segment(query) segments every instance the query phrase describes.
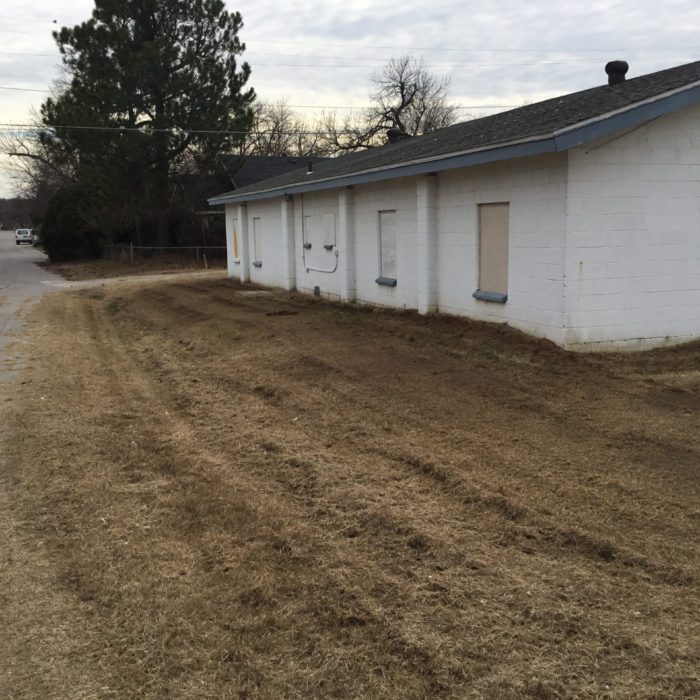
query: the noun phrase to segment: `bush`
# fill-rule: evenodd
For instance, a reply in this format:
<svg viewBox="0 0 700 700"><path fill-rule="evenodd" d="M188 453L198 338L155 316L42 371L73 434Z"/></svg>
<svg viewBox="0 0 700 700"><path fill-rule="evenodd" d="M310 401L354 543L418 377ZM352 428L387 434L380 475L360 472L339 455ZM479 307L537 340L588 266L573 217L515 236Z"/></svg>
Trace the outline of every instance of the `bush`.
<svg viewBox="0 0 700 700"><path fill-rule="evenodd" d="M104 245L103 237L98 229L88 222L86 213L90 211L90 197L84 188L77 184L60 189L50 200L41 229L41 242L50 260L56 262L85 259L92 259L101 257Z"/></svg>

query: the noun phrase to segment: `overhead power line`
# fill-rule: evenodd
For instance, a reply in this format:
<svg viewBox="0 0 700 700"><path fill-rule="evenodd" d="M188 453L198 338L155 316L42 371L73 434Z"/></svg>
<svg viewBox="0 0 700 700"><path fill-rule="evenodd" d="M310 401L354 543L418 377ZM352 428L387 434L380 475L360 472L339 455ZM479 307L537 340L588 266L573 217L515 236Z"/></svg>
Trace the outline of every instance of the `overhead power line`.
<svg viewBox="0 0 700 700"><path fill-rule="evenodd" d="M349 105L301 105L284 103L284 106L297 109L333 109L356 110L363 110L369 108L369 105L361 105L357 106ZM471 105L452 105L458 109L497 109L514 107L518 105L478 104ZM0 86L0 90L25 91L33 92L50 93L50 90L21 87Z"/></svg>
<svg viewBox="0 0 700 700"><path fill-rule="evenodd" d="M442 69L453 67L459 68L466 67L521 67L563 65L596 65L600 63L600 58L587 58L585 59L550 60L504 61L433 61L425 63L425 67L429 69L433 68ZM265 67L286 68L299 68L334 69L338 68L353 69L382 69L386 67L386 62L370 64L363 64L345 63L341 64L299 63L262 63L248 59L247 61L254 70ZM649 58L635 58L635 64L655 62L659 59Z"/></svg>
<svg viewBox="0 0 700 700"><path fill-rule="evenodd" d="M0 28L0 33L20 34L27 35L32 35L32 32L28 32L19 30L14 30L2 28Z"/></svg>
<svg viewBox="0 0 700 700"><path fill-rule="evenodd" d="M53 130L89 131L100 132L135 133L140 134L163 133L179 134L238 135L309 135L320 134L321 132L310 130L277 131L263 130L258 131L252 130L243 131L223 130L185 129L176 127L168 128L153 128L147 125L142 128L134 127L119 127L72 125L60 125L40 126L29 124L15 124L5 123L0 125L0 133L10 133L29 130L35 133Z"/></svg>
<svg viewBox="0 0 700 700"><path fill-rule="evenodd" d="M38 89L23 87L4 86L0 86L0 89L5 90L16 91L37 92L44 93L48 93L51 91L44 89Z"/></svg>
<svg viewBox="0 0 700 700"><path fill-rule="evenodd" d="M598 63L598 59L577 59L573 60L523 61L513 62L491 61L450 61L426 63L425 68L442 68L454 66L463 67L529 66L542 65L566 65L590 63ZM329 68L355 68L363 69L384 68L386 63L363 64L347 63L340 64L298 63L264 63L249 61L253 68L267 67L284 68L296 68L300 67L324 69Z"/></svg>
<svg viewBox="0 0 700 700"><path fill-rule="evenodd" d="M0 51L0 55L30 56L35 57L55 57L55 58L59 57L58 54L27 52Z"/></svg>
<svg viewBox="0 0 700 700"><path fill-rule="evenodd" d="M365 110L370 108L370 105L348 106L350 105L307 105L289 104L285 103L284 106L296 109L331 109L354 110ZM492 104L474 105L463 105L458 104L454 105L449 105L457 109L507 109L519 106L514 104L510 105L496 105Z"/></svg>
<svg viewBox="0 0 700 700"><path fill-rule="evenodd" d="M281 56L290 58L313 59L328 61L336 61L341 60L354 61L361 60L374 61L374 63L330 63L326 64L315 62L311 63L293 62L260 62L248 56L243 58L255 68L260 67L290 68L301 67L330 68L357 68L368 69L385 67L385 62L377 63L377 58L365 59L358 57L300 54L259 54L269 56ZM597 63L599 59L587 58L575 59L539 60L516 61L474 60L432 61L424 65L428 68L459 66L522 66L545 65L559 65L593 63ZM59 57L52 54L39 53L35 54L28 53L0 52L0 55L33 55L45 57Z"/></svg>
<svg viewBox="0 0 700 700"><path fill-rule="evenodd" d="M0 16L0 20L9 21L14 21L23 23L23 24L28 22L44 24L50 23L51 24L58 24L58 20L54 19L55 18L50 19L46 18L42 19L34 17L33 18L27 17L16 17Z"/></svg>
<svg viewBox="0 0 700 700"><path fill-rule="evenodd" d="M283 131L273 130L219 130L185 129L175 127L167 129L146 128L67 125L38 126L31 124L22 124L0 123L0 133L19 135L31 135L35 137L39 133L54 130L81 131L134 134L168 133L182 135L196 134L207 135L222 135L245 136L249 135L264 136L297 136L301 135L322 136L330 136L338 134L354 134L355 132L347 130L339 130L335 132L327 132L316 130L287 130Z"/></svg>
<svg viewBox="0 0 700 700"><path fill-rule="evenodd" d="M362 110L367 109L369 105L358 106L346 105L306 105L286 104L285 102L285 106L296 109L332 109L355 110ZM498 105L486 104L484 105L453 105L457 109L505 109L514 107L518 105ZM50 93L51 91L43 89L39 89L23 87L4 86L0 85L0 90L23 91L45 93Z"/></svg>
<svg viewBox="0 0 700 700"><path fill-rule="evenodd" d="M610 54L618 52L657 52L674 51L693 52L698 50L698 46L676 46L610 47L544 47L530 48L496 47L412 46L382 45L361 43L348 43L320 42L305 40L299 41L259 38L249 38L243 43L312 46L318 46L338 48L349 48L361 50L372 49L379 49L403 51L448 52L479 53L556 53L561 52L572 53L595 53ZM55 26L72 25L76 23L59 21L53 17L48 16L44 18L30 17L16 17L0 16L0 20L17 22L23 24L30 22L40 24L50 24ZM26 34L33 34L33 32L2 28L0 32Z"/></svg>
<svg viewBox="0 0 700 700"><path fill-rule="evenodd" d="M441 69L467 67L524 67L539 66L597 64L599 59L573 59L570 60L510 61L450 61L426 63L425 67L429 69L434 68ZM386 68L386 63L363 64L349 63L341 63L327 64L315 62L311 63L264 63L248 60L254 70L267 67L293 69L302 68L312 68L324 70L343 69L360 69L365 70ZM636 60L638 64L652 62L656 59L644 58Z"/></svg>
<svg viewBox="0 0 700 700"><path fill-rule="evenodd" d="M621 47L595 48L587 47L583 48L561 47L542 47L530 49L522 48L484 48L452 47L444 46L439 48L433 47L384 45L333 43L306 41L272 40L261 39L245 39L245 43L270 44L281 44L309 46L320 46L342 48L354 48L362 50L371 49L382 49L402 51L457 52L529 53L578 52L609 54L619 52L680 51L697 51L699 46L681 47L677 46L671 47Z"/></svg>
<svg viewBox="0 0 700 700"><path fill-rule="evenodd" d="M590 52L585 49L416 49L418 50L434 52L449 51L457 51L469 54L537 53L542 54L572 54ZM270 56L290 58L306 58L311 59L376 61L378 57L366 58L359 56L331 54L287 53L257 51L249 48L242 56L245 60L250 60L250 56ZM445 64L450 65L484 65L484 60L472 59L461 61L449 61L431 60L431 65ZM39 57L58 57L58 53L32 52L0 51L0 55L34 56ZM696 52L699 47L690 47L685 49L681 48L670 49L657 49L657 51ZM586 59L561 59L560 62L593 62L599 59L588 58ZM511 62L487 61L499 65L520 65L522 62ZM636 62L655 60L647 58L635 58ZM551 61L536 61L531 62L537 64L541 63L546 64ZM612 51L600 51L609 55L616 52ZM619 49L618 52L630 52L630 50ZM360 48L377 48L375 47L356 47ZM644 49L645 53L650 50Z"/></svg>

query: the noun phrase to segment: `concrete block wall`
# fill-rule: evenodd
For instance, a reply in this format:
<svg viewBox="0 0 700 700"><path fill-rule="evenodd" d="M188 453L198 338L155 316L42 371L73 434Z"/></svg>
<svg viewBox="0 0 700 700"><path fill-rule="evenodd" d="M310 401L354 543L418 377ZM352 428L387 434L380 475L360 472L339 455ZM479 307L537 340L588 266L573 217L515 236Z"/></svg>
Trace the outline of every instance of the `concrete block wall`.
<svg viewBox="0 0 700 700"><path fill-rule="evenodd" d="M415 182L412 178L369 186L356 187L353 191L353 208L356 302L402 308L416 308L417 300L415 240L415 215L416 211ZM300 291L312 293L315 286L319 287L322 296L336 300L340 299L340 275L338 269L338 257L344 253L339 247L330 252L320 249L315 243L310 251L303 248L302 223L305 217L315 217L320 223L324 216L332 215L336 217L337 232L339 232L339 199L337 190L305 193L295 197L295 223L297 258L297 286ZM392 288L376 284L380 272L379 225L379 210L395 209L397 213L397 286Z"/></svg>
<svg viewBox="0 0 700 700"><path fill-rule="evenodd" d="M700 337L700 107L694 106L660 119L626 134L574 149L570 152L567 195L566 316L565 345L574 348L603 349L607 347L643 348Z"/></svg>
<svg viewBox="0 0 700 700"><path fill-rule="evenodd" d="M358 302L410 309L420 308L507 324L571 348L646 347L700 336L700 107L693 107L653 122L642 128L564 153L520 159L440 173L428 187L417 177L294 196L293 205L296 288L309 294L318 286L322 295L336 300L349 292ZM507 304L477 301L471 296L478 286L478 204L509 202L509 264ZM286 273L281 196L270 200L249 202L246 209L252 261L252 219L262 218L262 268L250 267L251 282L283 287ZM375 283L380 271L379 212L387 209L397 210L397 287L385 287ZM306 217L335 217L338 246L327 252L316 240L310 252L304 249ZM422 267L419 258L427 241L436 264ZM228 236L239 207L227 206L226 216ZM349 250L343 250L340 214L347 230ZM236 277L238 268L229 250L229 274ZM349 268L353 284L342 281ZM434 227L426 236L424 226Z"/></svg>
<svg viewBox="0 0 700 700"><path fill-rule="evenodd" d="M438 261L439 277L438 311L482 320L507 323L524 331L561 343L563 339L565 311L563 289L565 243L567 155L563 153L508 161L478 167L440 173L438 193L439 241ZM479 204L509 202L509 247L508 302L500 304L475 300L472 295L479 285Z"/></svg>
<svg viewBox="0 0 700 700"><path fill-rule="evenodd" d="M435 189L437 211L437 244L434 287L437 291L435 310L489 321L506 322L522 330L562 343L564 312L563 282L566 175L566 154L557 154L438 174ZM356 302L399 308L418 309L419 273L417 230L417 199L418 177L358 186L352 189ZM335 216L338 230L339 190L330 190L294 196L294 226L297 289L310 295L318 285L322 297L341 299L341 276L337 267L342 250L325 251L314 240L312 250L305 249L307 216L319 222L326 216ZM474 300L472 294L478 287L478 204L492 202L510 202L509 299L505 305ZM250 252L252 261L253 217L262 218L262 268L250 267L251 282L272 286L283 286L283 253L281 223L281 198L249 202L247 208ZM380 267L379 211L395 209L397 217L397 287L377 285ZM237 215L238 208L227 209L227 220ZM239 266L232 263L234 277Z"/></svg>

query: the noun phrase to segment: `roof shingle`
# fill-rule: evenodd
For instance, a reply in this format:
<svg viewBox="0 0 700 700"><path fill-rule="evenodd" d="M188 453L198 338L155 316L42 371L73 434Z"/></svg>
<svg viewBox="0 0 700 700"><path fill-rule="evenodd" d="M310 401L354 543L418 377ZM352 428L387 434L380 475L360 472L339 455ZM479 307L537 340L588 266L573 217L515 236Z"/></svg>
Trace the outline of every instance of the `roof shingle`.
<svg viewBox="0 0 700 700"><path fill-rule="evenodd" d="M374 169L388 167L418 160L424 160L476 149L494 147L511 142L542 137L574 125L636 104L700 81L700 61L633 78L614 85L603 85L543 101L493 115L456 124L423 136L314 163L313 180L338 178ZM232 194L239 195L275 189L307 182L309 178L305 167L238 190Z"/></svg>

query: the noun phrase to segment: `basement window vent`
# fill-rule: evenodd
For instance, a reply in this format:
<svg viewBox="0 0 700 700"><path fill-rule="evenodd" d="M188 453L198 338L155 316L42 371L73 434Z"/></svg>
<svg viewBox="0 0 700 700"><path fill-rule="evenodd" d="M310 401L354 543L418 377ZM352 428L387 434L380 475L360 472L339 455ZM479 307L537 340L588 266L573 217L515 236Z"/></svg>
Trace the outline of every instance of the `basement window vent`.
<svg viewBox="0 0 700 700"><path fill-rule="evenodd" d="M507 294L496 292L483 291L478 289L473 293L472 297L478 300L496 303L506 303L508 298Z"/></svg>
<svg viewBox="0 0 700 700"><path fill-rule="evenodd" d="M375 279L377 284L384 286L395 287L397 286L397 279L381 276Z"/></svg>

